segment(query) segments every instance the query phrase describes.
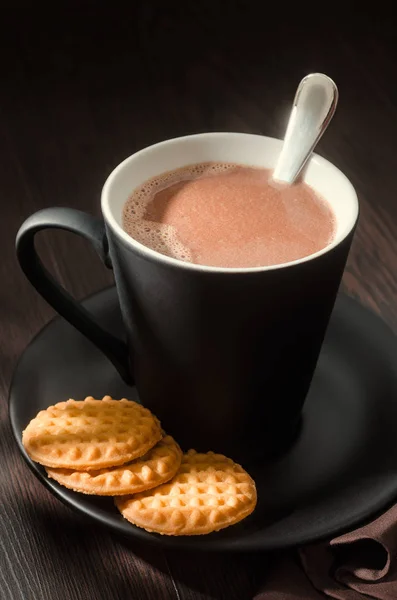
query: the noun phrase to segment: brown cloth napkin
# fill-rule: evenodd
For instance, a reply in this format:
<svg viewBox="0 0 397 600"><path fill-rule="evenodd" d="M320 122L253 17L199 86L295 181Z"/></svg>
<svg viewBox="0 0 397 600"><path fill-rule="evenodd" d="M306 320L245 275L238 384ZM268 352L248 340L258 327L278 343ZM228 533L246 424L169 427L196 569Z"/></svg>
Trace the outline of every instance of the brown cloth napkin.
<svg viewBox="0 0 397 600"><path fill-rule="evenodd" d="M397 504L371 523L350 533L335 538L330 541L305 547L294 553L284 553L276 563L259 593L255 596L254 600L323 600L329 598L340 600L361 600L370 598L380 600L397 600Z"/></svg>

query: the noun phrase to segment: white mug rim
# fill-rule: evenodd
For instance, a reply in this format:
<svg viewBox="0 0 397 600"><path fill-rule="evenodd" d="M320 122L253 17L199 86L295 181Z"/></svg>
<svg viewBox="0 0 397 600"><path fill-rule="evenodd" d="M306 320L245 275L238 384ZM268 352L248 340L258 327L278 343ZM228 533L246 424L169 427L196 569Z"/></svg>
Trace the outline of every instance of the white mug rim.
<svg viewBox="0 0 397 600"><path fill-rule="evenodd" d="M314 161L321 167L330 168L342 178L350 189L351 199L355 210L351 222L343 236L337 236L327 245L317 252L289 262L271 265L255 267L216 267L187 262L164 255L140 243L124 231L113 214L110 205L110 190L121 171L133 161L150 153L153 149L162 147L166 149L169 145L182 143L187 139L202 139L210 137L229 136L236 136L258 138L272 142L281 140L272 137L253 134L226 132L210 132L177 137L162 141L144 148L129 156L116 166L106 180L102 190L101 199L102 213L106 223L121 242L128 248L139 252L143 257L160 262L171 267L203 272L228 274L265 272L292 267L311 261L331 251L338 246L348 237L355 226L359 215L359 206L357 194L352 184L345 174L328 160L313 152L309 162Z"/></svg>

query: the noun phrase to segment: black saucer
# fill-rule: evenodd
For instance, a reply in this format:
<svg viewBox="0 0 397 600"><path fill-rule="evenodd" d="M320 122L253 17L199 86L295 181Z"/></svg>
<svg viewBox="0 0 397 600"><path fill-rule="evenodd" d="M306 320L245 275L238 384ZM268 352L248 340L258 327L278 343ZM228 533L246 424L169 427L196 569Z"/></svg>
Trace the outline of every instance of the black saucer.
<svg viewBox="0 0 397 600"><path fill-rule="evenodd" d="M209 550L227 550L242 551L280 548L309 542L330 536L356 526L385 508L397 499L397 341L393 334L380 319L350 299L341 296L337 303L305 408L299 437L286 455L275 462L253 472L258 488L259 504L254 514L241 524L211 535L187 538L159 536L132 526L121 517L114 507L111 499L90 497L72 492L47 479L43 469L29 460L21 444L21 432L39 410L69 397L80 398L90 395L101 397L105 394L134 398L135 391L124 385L107 359L65 321L57 318L44 328L24 352L15 372L10 394L10 415L13 431L22 454L35 475L57 496L68 505L125 535L169 547ZM114 332L122 331L122 327L115 290L111 288L88 299L84 304L103 324Z"/></svg>

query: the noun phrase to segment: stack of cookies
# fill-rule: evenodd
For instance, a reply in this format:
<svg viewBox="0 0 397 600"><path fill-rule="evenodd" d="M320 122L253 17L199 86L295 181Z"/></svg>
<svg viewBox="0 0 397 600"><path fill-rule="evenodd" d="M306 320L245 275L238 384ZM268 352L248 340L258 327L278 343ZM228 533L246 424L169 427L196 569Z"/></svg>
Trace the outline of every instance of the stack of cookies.
<svg viewBox="0 0 397 600"><path fill-rule="evenodd" d="M116 506L128 521L149 531L169 535L197 535L217 531L240 521L253 512L256 504L256 492L255 483L244 469L225 456L209 452L205 454L190 450L184 456L176 441L162 430L160 422L150 411L137 403L126 399L118 400L106 396L101 400L88 397L83 401L69 400L40 411L24 430L22 439L24 447L31 458L45 467L48 475L62 485L81 493L115 497Z"/></svg>

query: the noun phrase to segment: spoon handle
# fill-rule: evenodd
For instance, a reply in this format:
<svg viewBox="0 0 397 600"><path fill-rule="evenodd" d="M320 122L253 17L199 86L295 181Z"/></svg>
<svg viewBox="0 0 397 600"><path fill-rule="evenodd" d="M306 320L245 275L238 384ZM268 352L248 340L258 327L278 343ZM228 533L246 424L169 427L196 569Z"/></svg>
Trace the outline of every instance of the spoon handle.
<svg viewBox="0 0 397 600"><path fill-rule="evenodd" d="M299 84L295 97L282 149L272 179L290 184L294 182L309 158L315 146L327 128L335 112L338 100L338 89L332 79L322 73L313 73L305 77Z"/></svg>

